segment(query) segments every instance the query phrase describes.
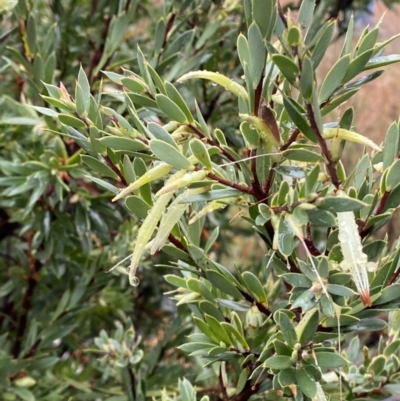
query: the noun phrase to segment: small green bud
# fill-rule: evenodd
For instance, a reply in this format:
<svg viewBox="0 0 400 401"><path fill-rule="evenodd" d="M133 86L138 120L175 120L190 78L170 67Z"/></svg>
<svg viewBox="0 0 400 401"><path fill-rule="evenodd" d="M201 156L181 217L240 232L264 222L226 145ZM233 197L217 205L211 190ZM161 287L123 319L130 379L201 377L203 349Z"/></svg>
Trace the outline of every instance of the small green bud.
<svg viewBox="0 0 400 401"><path fill-rule="evenodd" d="M13 382L16 387L25 388L27 388L32 387L36 385L36 380L29 376L28 376L14 380L14 382Z"/></svg>

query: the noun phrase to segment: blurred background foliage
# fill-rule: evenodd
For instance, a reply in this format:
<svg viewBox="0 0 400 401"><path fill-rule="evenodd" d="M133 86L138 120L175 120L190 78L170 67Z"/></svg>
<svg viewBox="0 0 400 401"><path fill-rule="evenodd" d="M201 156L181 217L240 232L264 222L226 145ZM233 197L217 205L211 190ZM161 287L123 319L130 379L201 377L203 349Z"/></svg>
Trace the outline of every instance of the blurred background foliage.
<svg viewBox="0 0 400 401"><path fill-rule="evenodd" d="M47 101L55 106L48 95L57 86L62 100L68 107L81 64L85 71L92 95L104 106L118 111L121 107L119 88L112 73L120 73L122 68L139 73L138 63L141 51L160 76L172 82L189 71L203 69L238 77L241 71L236 49L237 36L245 27L241 1L221 1L195 0L158 2L154 1L5 0L0 2L1 20L0 45L0 126L0 278L0 393L3 400L96 400L119 401L157 397L167 400L177 390L184 401L193 399L195 392L187 380L177 381L184 376L199 384L198 395L209 394L218 400L218 389L201 387L215 373L210 369L200 370L201 363L176 348L192 330L190 311L184 306L176 307L164 293L172 288L162 277L166 270L152 264L136 288L128 285L126 276L105 271L128 254L140 223L127 207L110 201L109 194L87 177L100 167L78 156L91 152L77 132L64 130L62 136L50 110L43 112ZM190 88L207 123L223 130L229 142L236 143L235 122L230 111L236 104L228 93L201 81ZM263 248L252 238L248 227L237 222L234 231L229 231L231 215L223 215L218 222L223 233L214 249L221 259L238 258L244 265L265 264ZM339 34L346 25L349 10L369 10L366 2L338 2L321 2L322 19L339 16ZM120 188L127 184L114 168L115 154L110 151L100 175L113 179ZM170 259L161 253L156 260L162 264ZM64 124L76 124L65 115ZM148 118L144 108L139 117ZM111 118L106 125L114 126Z"/></svg>

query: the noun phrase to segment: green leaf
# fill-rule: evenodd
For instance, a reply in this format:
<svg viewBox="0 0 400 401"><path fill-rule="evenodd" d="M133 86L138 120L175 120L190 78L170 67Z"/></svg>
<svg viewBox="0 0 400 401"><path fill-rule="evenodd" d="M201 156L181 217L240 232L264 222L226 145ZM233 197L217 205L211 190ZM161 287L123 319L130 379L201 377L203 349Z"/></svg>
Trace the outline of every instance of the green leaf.
<svg viewBox="0 0 400 401"><path fill-rule="evenodd" d="M283 55L277 54L272 55L272 57L273 61L282 73L287 80L293 85L296 86L296 79L299 74L299 70L296 64L288 57Z"/></svg>
<svg viewBox="0 0 400 401"><path fill-rule="evenodd" d="M146 89L146 85L143 81L136 77L134 78L129 77L125 77L121 79L120 78L118 84L123 85L129 90L135 93L141 93Z"/></svg>
<svg viewBox="0 0 400 401"><path fill-rule="evenodd" d="M373 53L372 49L359 54L356 58L351 61L347 70L346 74L343 79L343 83L347 82L353 78L361 72L362 72L365 66L370 59Z"/></svg>
<svg viewBox="0 0 400 401"><path fill-rule="evenodd" d="M201 163L208 169L211 170L212 168L211 159L207 149L203 142L196 138L195 138L190 141L189 145L191 150L193 154L199 161Z"/></svg>
<svg viewBox="0 0 400 401"><path fill-rule="evenodd" d="M315 203L318 208L321 209L336 213L338 212L355 211L360 210L367 205L357 199L355 199L348 197L342 197L338 196L336 197L332 196L328 196L324 198L319 198Z"/></svg>
<svg viewBox="0 0 400 401"><path fill-rule="evenodd" d="M250 65L250 53L247 39L243 34L239 34L237 41L237 50L240 61L241 64L243 69L245 64Z"/></svg>
<svg viewBox="0 0 400 401"><path fill-rule="evenodd" d="M345 76L350 63L350 56L346 55L339 59L328 73L325 78L322 84L319 95L319 102L322 103L326 101L337 89L340 85L342 81Z"/></svg>
<svg viewBox="0 0 400 401"><path fill-rule="evenodd" d="M170 165L178 169L187 170L192 170L193 167L190 161L181 153L176 148L169 144L163 141L156 139L152 139L149 143L150 150L161 160Z"/></svg>
<svg viewBox="0 0 400 401"><path fill-rule="evenodd" d="M264 367L269 368L276 370L282 370L290 368L293 364L290 357L289 356L281 355L277 355L271 357L266 360L263 364Z"/></svg>
<svg viewBox="0 0 400 401"><path fill-rule="evenodd" d="M374 301L374 305L378 305L386 303L394 300L399 298L400 284L400 283L396 283L384 288L381 294L378 299Z"/></svg>
<svg viewBox="0 0 400 401"><path fill-rule="evenodd" d="M386 186L386 191L391 191L395 188L400 184L400 159L397 159L390 167L386 176L386 182L385 180Z"/></svg>
<svg viewBox="0 0 400 401"><path fill-rule="evenodd" d="M288 221L282 215L279 221L278 231L277 236L278 234L278 242L279 250L284 256L288 257L292 254L294 247L294 235L290 225Z"/></svg>
<svg viewBox="0 0 400 401"><path fill-rule="evenodd" d="M249 347L242 333L239 332L233 325L228 323L222 320L221 325L230 336L236 339L237 342L243 346L245 350L249 349Z"/></svg>
<svg viewBox="0 0 400 401"><path fill-rule="evenodd" d="M298 341L297 335L291 319L287 316L287 314L281 311L277 311L274 315L274 319L280 327L283 337L284 335L285 340L289 346L293 347Z"/></svg>
<svg viewBox="0 0 400 401"><path fill-rule="evenodd" d="M117 194L121 191L118 188L108 182L93 176L85 175L85 177L91 180L99 185L103 187L109 191L115 194Z"/></svg>
<svg viewBox="0 0 400 401"><path fill-rule="evenodd" d="M157 109L158 107L157 103L152 99L148 97L147 96L129 92L130 93L127 93L128 98L133 102L133 104L141 106L147 108L153 108Z"/></svg>
<svg viewBox="0 0 400 401"><path fill-rule="evenodd" d="M400 394L400 383L390 383L392 384L387 384L382 387L383 390L388 393L395 396L399 396L397 395Z"/></svg>
<svg viewBox="0 0 400 401"><path fill-rule="evenodd" d="M346 365L347 363L346 359L340 355L336 353L326 352L316 352L315 354L317 361L317 365L323 368L331 368L333 369L342 367Z"/></svg>
<svg viewBox="0 0 400 401"><path fill-rule="evenodd" d="M156 94L156 101L159 107L171 120L176 121L183 124L188 124L189 122L186 116L180 108L170 99L166 96L162 94L158 94L157 96Z"/></svg>
<svg viewBox="0 0 400 401"><path fill-rule="evenodd" d="M115 151L129 151L134 152L141 151L149 149L144 143L138 140L130 138L115 136L109 136L98 139L102 144L110 148Z"/></svg>
<svg viewBox="0 0 400 401"><path fill-rule="evenodd" d="M314 80L314 71L311 59L306 56L303 60L301 77L300 78L300 91L304 99L309 100L311 99L313 90ZM301 4L307 3L308 0L304 0ZM315 0L311 0L313 4Z"/></svg>
<svg viewBox="0 0 400 401"><path fill-rule="evenodd" d="M364 71L372 69L378 68L392 64L399 62L400 62L400 55L396 54L391 55L376 57L370 60L367 64L364 69Z"/></svg>
<svg viewBox="0 0 400 401"><path fill-rule="evenodd" d="M179 151L179 149L175 141L172 137L169 132L164 129L163 127L158 124L151 122L150 122L147 127L150 132L154 135L155 139L157 139L167 143L172 146L177 150Z"/></svg>
<svg viewBox="0 0 400 401"><path fill-rule="evenodd" d="M203 194L196 195L186 198L182 200L182 203L193 203L205 201L210 201L233 197L242 195L242 192L239 191L234 189L215 189L217 190L212 190Z"/></svg>
<svg viewBox="0 0 400 401"><path fill-rule="evenodd" d="M86 113L89 111L90 101L90 94L91 96L90 89L90 85L86 75L81 64L80 69L78 75L78 85L81 89L82 100L84 108L84 112Z"/></svg>
<svg viewBox="0 0 400 401"><path fill-rule="evenodd" d="M363 319L358 322L354 324L352 324L346 327L347 330L362 331L379 331L384 329L387 325L387 323L383 320L375 318L365 318L367 319Z"/></svg>
<svg viewBox="0 0 400 401"><path fill-rule="evenodd" d="M289 368L280 371L278 376L278 380L280 384L282 387L286 387L292 384L295 384L296 382L295 370L293 368Z"/></svg>
<svg viewBox="0 0 400 401"><path fill-rule="evenodd" d="M312 163L323 162L324 158L320 155L314 152L310 151L306 149L288 149L282 153L284 157L290 160L293 160L307 162Z"/></svg>
<svg viewBox="0 0 400 401"><path fill-rule="evenodd" d="M117 174L109 167L105 164L91 156L85 155L81 155L81 160L87 165L94 170L99 174L104 176L113 178L114 179L119 180L119 178Z"/></svg>
<svg viewBox="0 0 400 401"><path fill-rule="evenodd" d="M257 301L263 303L267 301L267 298L263 287L261 283L257 277L251 272L247 271L242 274L243 281L244 279L245 284L251 295L257 299Z"/></svg>
<svg viewBox="0 0 400 401"><path fill-rule="evenodd" d="M233 346L232 340L231 339L216 318L210 315L205 314L205 319L206 323L210 328L214 334L217 338L228 346Z"/></svg>
<svg viewBox="0 0 400 401"><path fill-rule="evenodd" d="M305 288L310 288L312 285L312 281L302 274L298 273L288 273L281 276L280 277L286 282L292 286L296 287Z"/></svg>
<svg viewBox="0 0 400 401"><path fill-rule="evenodd" d="M273 0L252 0L252 18L257 24L261 32L263 37L269 40L274 28L277 15L277 11Z"/></svg>
<svg viewBox="0 0 400 401"><path fill-rule="evenodd" d="M383 148L383 170L386 170L395 160L397 156L398 151L400 142L399 127L394 121L390 126L387 131L385 140L385 144Z"/></svg>
<svg viewBox="0 0 400 401"><path fill-rule="evenodd" d="M296 369L295 374L297 383L300 389L306 397L312 398L316 396L317 391L317 384L314 378L308 373L304 367L300 367Z"/></svg>
<svg viewBox="0 0 400 401"><path fill-rule="evenodd" d="M388 361L384 355L380 355L378 356L373 358L369 367L369 370L376 376L380 375L383 371Z"/></svg>
<svg viewBox="0 0 400 401"><path fill-rule="evenodd" d="M144 200L135 195L133 196L128 196L125 200L125 204L128 209L137 216L142 219L146 219L148 212L151 208Z"/></svg>
<svg viewBox="0 0 400 401"><path fill-rule="evenodd" d="M248 30L248 41L250 60L250 68L252 80L252 86L255 91L259 83L264 70L266 59L266 51L262 36L259 27L254 21L250 26Z"/></svg>
<svg viewBox="0 0 400 401"><path fill-rule="evenodd" d="M313 142L317 142L316 136L303 114L299 111L301 107L295 100L289 97L284 97L283 100L284 106L289 116L294 123L307 138L308 139Z"/></svg>
<svg viewBox="0 0 400 401"><path fill-rule="evenodd" d="M169 99L173 101L181 110L185 115L187 120L189 123L193 123L194 121L193 117L186 103L176 88L170 82L166 82L165 84L165 88Z"/></svg>
<svg viewBox="0 0 400 401"><path fill-rule="evenodd" d="M320 63L322 59L326 53L326 51L332 40L333 35L335 31L336 23L335 21L331 21L325 25L322 29L322 33L320 35L312 53L311 60L313 64L314 71Z"/></svg>
<svg viewBox="0 0 400 401"><path fill-rule="evenodd" d="M13 393L15 394L23 400L26 401L35 401L35 397L33 393L29 390L25 388L23 388L13 387Z"/></svg>
<svg viewBox="0 0 400 401"><path fill-rule="evenodd" d="M292 46L296 46L299 44L300 38L300 33L299 29L295 26L294 26L290 28L288 33L287 36L288 43Z"/></svg>
<svg viewBox="0 0 400 401"><path fill-rule="evenodd" d="M315 308L305 313L305 314L295 328L297 336L299 340L300 344L304 345L313 339L318 327L319 321L319 312L318 308Z"/></svg>
<svg viewBox="0 0 400 401"><path fill-rule="evenodd" d="M348 297L358 294L349 288L342 285L334 284L328 284L327 287L328 292L335 295Z"/></svg>
<svg viewBox="0 0 400 401"><path fill-rule="evenodd" d="M246 121L245 121L241 123L240 127L240 131L251 149L255 149L259 146L260 136L257 130L251 124Z"/></svg>
<svg viewBox="0 0 400 401"><path fill-rule="evenodd" d="M301 3L298 15L298 21L300 25L303 32L307 33L312 21L314 13L315 5L315 0L303 0Z"/></svg>
<svg viewBox="0 0 400 401"><path fill-rule="evenodd" d="M238 299L242 299L242 296L240 292L231 282L228 278L224 276L220 273L213 270L207 270L206 272L206 276L209 281L216 287L226 294L230 295L235 298Z"/></svg>
<svg viewBox="0 0 400 401"><path fill-rule="evenodd" d="M199 78L210 80L220 85L237 96L242 98L247 101L248 100L248 96L247 92L244 87L234 81L223 75L215 72L205 71L195 71L188 73L183 76L177 82L181 82L188 79Z"/></svg>
<svg viewBox="0 0 400 401"><path fill-rule="evenodd" d="M370 31L364 36L362 34L362 36L357 44L357 55L365 52L371 49L373 49L379 34L379 27L376 27Z"/></svg>
<svg viewBox="0 0 400 401"><path fill-rule="evenodd" d="M75 128L85 128L87 127L85 123L81 120L73 116L67 114L59 113L58 116L59 121L64 124Z"/></svg>

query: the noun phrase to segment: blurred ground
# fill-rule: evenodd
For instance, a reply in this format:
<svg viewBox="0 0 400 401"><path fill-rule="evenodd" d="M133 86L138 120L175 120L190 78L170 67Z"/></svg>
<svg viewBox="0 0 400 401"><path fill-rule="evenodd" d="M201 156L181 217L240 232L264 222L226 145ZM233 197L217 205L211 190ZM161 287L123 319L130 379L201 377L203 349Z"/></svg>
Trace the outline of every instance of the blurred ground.
<svg viewBox="0 0 400 401"><path fill-rule="evenodd" d="M355 113L355 127L358 132L370 138L378 143L382 142L385 136L386 130L393 121L398 119L400 114L400 104L399 100L400 86L400 64L395 64L385 68L384 74L379 78L363 87L354 98L349 101L347 107L353 106ZM400 6L398 6L392 11L387 11L381 26L378 42L386 40L400 32ZM344 38L340 38L331 45L329 53L325 57L319 69L319 77L322 78L332 66L337 59L342 47ZM374 15L364 21L359 21L354 40L354 46L366 23L369 23L370 27L374 27L387 9L381 2L376 2L374 9ZM400 53L400 38L390 44L386 49L384 54L389 54ZM357 156L351 154L352 158Z"/></svg>
<svg viewBox="0 0 400 401"><path fill-rule="evenodd" d="M386 67L382 76L363 87L334 117L339 120L341 114L349 107L353 105L355 118L354 125L355 131L371 139L378 144L383 142L388 128L392 122L398 120L400 115L400 63ZM379 42L386 40L400 32L400 5L389 11L382 2L376 2L372 16L358 23L354 42L354 46L367 23L372 28L376 26L379 20L386 11L380 30ZM342 47L344 38L340 38L331 45L329 53L325 57L318 70L319 82L321 81L337 59ZM343 161L349 172L362 155L363 147L353 144L346 144ZM379 234L380 238L389 233L389 243L393 244L400 235L400 213L395 213L391 220L390 224L384 227ZM394 54L400 54L400 38L393 41L386 49L383 55ZM329 119L332 121L332 114Z"/></svg>

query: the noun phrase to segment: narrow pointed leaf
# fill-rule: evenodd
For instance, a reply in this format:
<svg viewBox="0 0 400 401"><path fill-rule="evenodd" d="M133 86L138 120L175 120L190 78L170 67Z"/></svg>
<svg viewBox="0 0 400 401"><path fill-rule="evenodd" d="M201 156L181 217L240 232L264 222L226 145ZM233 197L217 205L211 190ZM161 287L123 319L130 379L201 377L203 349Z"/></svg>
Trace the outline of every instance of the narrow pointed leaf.
<svg viewBox="0 0 400 401"><path fill-rule="evenodd" d="M149 144L150 150L161 160L170 165L175 167L175 168L184 170L193 169L191 162L181 153L176 148L169 144L163 141L156 139L152 139Z"/></svg>

